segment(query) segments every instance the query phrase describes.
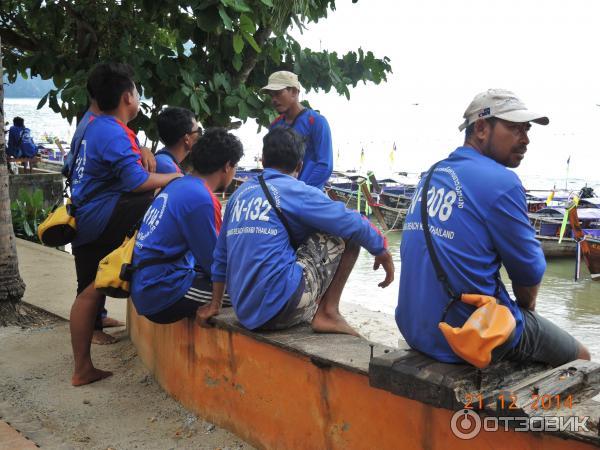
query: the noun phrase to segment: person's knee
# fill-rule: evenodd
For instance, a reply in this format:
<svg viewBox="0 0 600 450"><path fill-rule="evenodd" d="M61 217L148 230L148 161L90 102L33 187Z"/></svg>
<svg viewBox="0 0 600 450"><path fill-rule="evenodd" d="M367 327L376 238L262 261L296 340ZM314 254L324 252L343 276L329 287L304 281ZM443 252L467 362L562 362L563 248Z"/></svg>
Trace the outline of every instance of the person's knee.
<svg viewBox="0 0 600 450"><path fill-rule="evenodd" d="M578 344L578 352L577 359L587 360L591 360L591 355L589 351L583 344L579 343Z"/></svg>

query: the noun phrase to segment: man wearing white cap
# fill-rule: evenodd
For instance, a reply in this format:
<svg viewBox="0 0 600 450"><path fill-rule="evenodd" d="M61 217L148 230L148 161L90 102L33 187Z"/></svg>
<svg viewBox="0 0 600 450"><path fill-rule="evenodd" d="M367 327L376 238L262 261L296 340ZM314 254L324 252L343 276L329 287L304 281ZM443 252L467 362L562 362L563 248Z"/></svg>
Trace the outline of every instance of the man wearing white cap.
<svg viewBox="0 0 600 450"><path fill-rule="evenodd" d="M261 89L271 96L272 104L280 115L275 120L270 126L270 130L279 126L294 128L305 139L305 156L303 162L303 167L298 179L309 185L322 189L332 173L333 167L333 155L331 133L327 120L317 112L309 108L305 108L299 101L299 95L301 87L296 74L286 71L279 71L269 75L268 84Z"/></svg>
<svg viewBox="0 0 600 450"><path fill-rule="evenodd" d="M509 90L491 89L477 95L464 113L464 121L458 128L465 131L465 143L434 167L426 196L428 205L421 211L424 179L420 183L407 214L401 246L401 276L396 321L402 334L410 346L442 362L457 363L463 361L450 347L438 325L442 320L444 309L448 308L444 321L453 327L461 327L474 311L475 307L460 301L449 303L449 292L482 294L496 297L500 303L508 307L515 320L515 330L506 343L492 351L492 360L540 361L557 366L576 359L591 359L588 350L568 333L535 312L537 294L546 266L544 256L528 219L525 191L518 176L510 169L519 166L527 150L530 122L547 126L549 118L531 111ZM439 276L427 245L424 228L429 230L432 246L447 279ZM516 300L511 299L499 275L502 264L508 273ZM427 226L423 228L421 218L426 217Z"/></svg>

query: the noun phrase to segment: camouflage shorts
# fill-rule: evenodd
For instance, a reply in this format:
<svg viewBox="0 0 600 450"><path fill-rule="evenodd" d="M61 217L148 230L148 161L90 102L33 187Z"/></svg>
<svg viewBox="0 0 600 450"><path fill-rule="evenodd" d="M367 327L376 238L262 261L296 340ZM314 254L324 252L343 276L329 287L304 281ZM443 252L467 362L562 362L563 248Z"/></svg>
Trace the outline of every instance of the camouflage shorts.
<svg viewBox="0 0 600 450"><path fill-rule="evenodd" d="M345 248L345 244L342 238L323 233L316 233L309 236L296 252L297 262L303 269L303 293L298 301L292 301L276 316L260 328L267 329L284 329L303 322L311 322L316 312L319 301L329 286L336 271Z"/></svg>

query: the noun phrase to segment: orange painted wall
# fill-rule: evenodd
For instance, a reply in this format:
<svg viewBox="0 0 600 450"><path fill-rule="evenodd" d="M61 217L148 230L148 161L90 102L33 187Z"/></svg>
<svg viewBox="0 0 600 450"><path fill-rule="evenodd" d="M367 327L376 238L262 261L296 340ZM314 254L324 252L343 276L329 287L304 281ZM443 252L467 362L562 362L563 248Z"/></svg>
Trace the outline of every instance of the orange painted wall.
<svg viewBox="0 0 600 450"><path fill-rule="evenodd" d="M485 449L566 449L573 450L595 448L576 441L567 441L544 434L507 432L482 433L473 440L463 441L453 436L450 427L451 411L433 407L371 387L366 376L335 367L318 369L307 357L253 339L231 330L198 328L190 319L170 325L156 325L139 316L129 302L128 311L128 325L131 337L143 361L164 389L186 407L206 419L233 432L246 441L260 448L295 449Z"/></svg>

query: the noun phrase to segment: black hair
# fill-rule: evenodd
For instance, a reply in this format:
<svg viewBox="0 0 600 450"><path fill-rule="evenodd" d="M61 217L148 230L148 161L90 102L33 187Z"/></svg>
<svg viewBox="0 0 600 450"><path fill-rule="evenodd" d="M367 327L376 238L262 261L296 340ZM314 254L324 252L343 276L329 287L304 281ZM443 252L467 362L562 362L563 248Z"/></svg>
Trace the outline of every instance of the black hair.
<svg viewBox="0 0 600 450"><path fill-rule="evenodd" d="M273 129L263 138L263 148L262 159L263 167L268 168L277 168L290 173L294 171L299 163L304 159L305 147L304 138L297 132L294 129L280 126Z"/></svg>
<svg viewBox="0 0 600 450"><path fill-rule="evenodd" d="M188 109L177 107L169 107L160 112L157 118L157 126L160 139L166 147L170 147L174 145L186 134L192 132L193 122L195 118L194 113Z"/></svg>
<svg viewBox="0 0 600 450"><path fill-rule="evenodd" d="M116 109L119 105L121 97L124 92L131 92L135 89L135 84L133 80L133 69L128 64L116 63L99 63L90 73L86 86L90 97L97 101L99 109L104 112Z"/></svg>
<svg viewBox="0 0 600 450"><path fill-rule="evenodd" d="M205 132L193 146L189 158L194 169L198 174L205 175L211 174L222 168L226 163L230 163L234 167L242 157L244 153L242 144L238 137L230 133L225 128L217 127L213 128L208 128Z"/></svg>
<svg viewBox="0 0 600 450"><path fill-rule="evenodd" d="M13 125L16 126L20 127L24 127L24 119L21 117L17 116L13 118Z"/></svg>
<svg viewBox="0 0 600 450"><path fill-rule="evenodd" d="M472 122L465 130L465 140L469 138L473 134L475 126L475 122ZM486 119L485 119L492 127L493 128L494 127L497 120L497 118L495 117L490 117Z"/></svg>

